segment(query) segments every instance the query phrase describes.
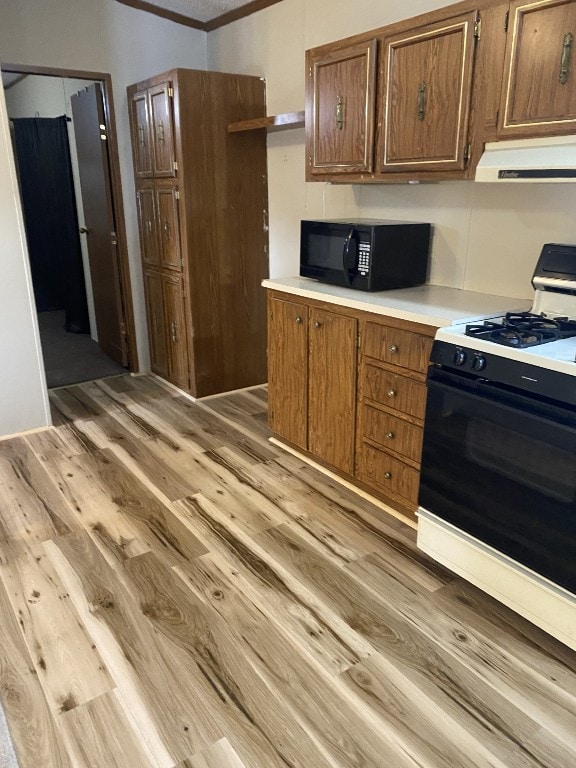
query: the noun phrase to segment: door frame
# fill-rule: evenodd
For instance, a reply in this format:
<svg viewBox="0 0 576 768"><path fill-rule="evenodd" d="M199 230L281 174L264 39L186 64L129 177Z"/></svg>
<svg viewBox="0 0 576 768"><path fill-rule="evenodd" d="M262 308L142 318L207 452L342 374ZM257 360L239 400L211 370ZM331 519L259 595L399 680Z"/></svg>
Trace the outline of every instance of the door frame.
<svg viewBox="0 0 576 768"><path fill-rule="evenodd" d="M106 130L108 139L113 209L116 223L117 249L121 297L124 311L129 371L138 372L138 355L136 340L132 288L131 284L121 180L119 155L111 75L107 73L7 63L0 61L0 71L25 75L34 75L97 81L102 84Z"/></svg>

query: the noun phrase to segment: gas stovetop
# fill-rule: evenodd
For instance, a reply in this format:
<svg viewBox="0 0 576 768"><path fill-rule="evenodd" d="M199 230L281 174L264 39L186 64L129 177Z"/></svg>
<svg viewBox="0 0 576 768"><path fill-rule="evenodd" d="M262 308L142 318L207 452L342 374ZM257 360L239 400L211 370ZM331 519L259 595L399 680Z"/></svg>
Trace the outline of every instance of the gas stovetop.
<svg viewBox="0 0 576 768"><path fill-rule="evenodd" d="M566 317L547 317L544 313L537 314L530 312L509 312L503 319L486 321L480 324L470 324L466 326L465 335L475 339L482 339L509 347L518 348L527 348L574 336L576 336L576 321Z"/></svg>

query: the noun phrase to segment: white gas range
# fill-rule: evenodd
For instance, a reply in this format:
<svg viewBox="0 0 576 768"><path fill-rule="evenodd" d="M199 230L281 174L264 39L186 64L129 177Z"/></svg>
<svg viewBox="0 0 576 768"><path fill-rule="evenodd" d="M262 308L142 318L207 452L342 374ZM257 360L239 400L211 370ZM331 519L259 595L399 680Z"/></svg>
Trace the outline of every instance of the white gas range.
<svg viewBox="0 0 576 768"><path fill-rule="evenodd" d="M551 244L544 246L533 277L535 295L530 314L518 313L484 323L440 329L435 338L427 384L428 389L421 476L418 545L424 551L576 650L576 379L576 246Z"/></svg>

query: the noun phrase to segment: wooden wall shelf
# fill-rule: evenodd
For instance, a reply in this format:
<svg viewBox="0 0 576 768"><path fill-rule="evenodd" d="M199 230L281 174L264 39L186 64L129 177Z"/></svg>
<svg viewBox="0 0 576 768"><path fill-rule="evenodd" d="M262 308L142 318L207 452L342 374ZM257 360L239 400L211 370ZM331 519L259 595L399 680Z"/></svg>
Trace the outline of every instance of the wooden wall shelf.
<svg viewBox="0 0 576 768"><path fill-rule="evenodd" d="M260 129L265 129L271 132L304 127L304 110L300 111L287 113L231 123L228 126L228 132L236 132Z"/></svg>

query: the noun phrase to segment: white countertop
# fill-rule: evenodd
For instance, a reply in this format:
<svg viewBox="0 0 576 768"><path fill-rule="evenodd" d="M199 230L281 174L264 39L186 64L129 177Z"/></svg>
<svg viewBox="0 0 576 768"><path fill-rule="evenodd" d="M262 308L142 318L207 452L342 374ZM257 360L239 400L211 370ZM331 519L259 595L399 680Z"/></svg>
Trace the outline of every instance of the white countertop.
<svg viewBox="0 0 576 768"><path fill-rule="evenodd" d="M497 317L509 311L518 311L530 309L531 300L497 296L442 286L426 285L410 288L371 293L324 284L308 278L298 277L276 279L267 279L262 282L263 287L338 305L438 327L477 322L490 317Z"/></svg>

